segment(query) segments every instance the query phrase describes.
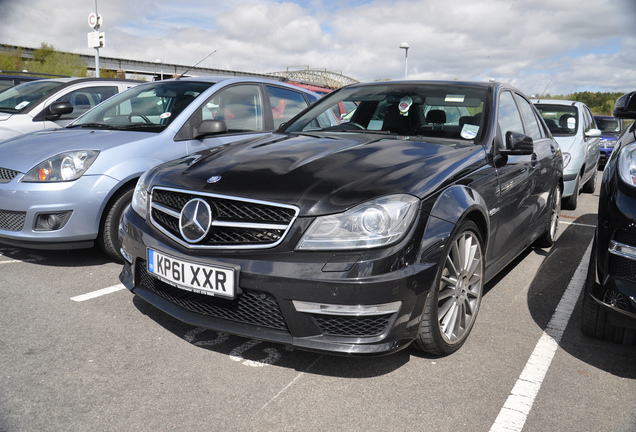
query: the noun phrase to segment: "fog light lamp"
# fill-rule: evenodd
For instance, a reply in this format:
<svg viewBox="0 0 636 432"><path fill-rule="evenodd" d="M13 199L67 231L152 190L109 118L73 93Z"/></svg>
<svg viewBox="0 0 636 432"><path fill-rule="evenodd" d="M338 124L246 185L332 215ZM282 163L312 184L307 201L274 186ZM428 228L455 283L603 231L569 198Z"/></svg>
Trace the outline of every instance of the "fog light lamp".
<svg viewBox="0 0 636 432"><path fill-rule="evenodd" d="M72 211L64 211L66 212L43 213L36 215L34 225L34 231L54 231L63 228L67 221Z"/></svg>

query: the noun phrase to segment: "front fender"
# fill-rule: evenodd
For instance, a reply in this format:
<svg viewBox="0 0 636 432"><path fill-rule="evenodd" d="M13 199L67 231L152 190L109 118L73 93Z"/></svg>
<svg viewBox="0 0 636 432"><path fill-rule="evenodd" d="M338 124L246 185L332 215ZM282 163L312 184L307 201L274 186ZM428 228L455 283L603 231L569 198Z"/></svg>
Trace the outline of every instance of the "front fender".
<svg viewBox="0 0 636 432"><path fill-rule="evenodd" d="M433 263L438 262L449 237L455 227L465 219L470 219L479 227L482 241L486 250L488 235L490 228L487 206L485 200L474 190L466 186L456 185L444 190L436 199L430 209L421 244L418 262L425 263Z"/></svg>
<svg viewBox="0 0 636 432"><path fill-rule="evenodd" d="M117 164L111 167L103 174L114 179L121 183L126 183L131 180L140 177L143 173L152 168L165 162L164 160L153 158L146 158L144 159L136 158L121 161Z"/></svg>

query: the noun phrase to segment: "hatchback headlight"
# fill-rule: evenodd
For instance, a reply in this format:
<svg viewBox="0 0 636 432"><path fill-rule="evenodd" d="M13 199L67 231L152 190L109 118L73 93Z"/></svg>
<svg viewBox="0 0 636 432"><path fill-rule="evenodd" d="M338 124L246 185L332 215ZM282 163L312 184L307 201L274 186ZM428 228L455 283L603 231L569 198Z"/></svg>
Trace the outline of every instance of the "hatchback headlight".
<svg viewBox="0 0 636 432"><path fill-rule="evenodd" d="M399 194L384 197L367 202L340 214L318 217L311 225L298 244L296 249L305 250L328 250L366 248L385 246L398 241L406 233L415 217L419 206L419 199L411 195Z"/></svg>
<svg viewBox="0 0 636 432"><path fill-rule="evenodd" d="M148 191L146 182L147 174L147 170L138 180L132 198L131 207L138 215L146 220L148 208Z"/></svg>
<svg viewBox="0 0 636 432"><path fill-rule="evenodd" d="M563 152L565 153L562 153L563 159L563 167L566 168L569 164L572 158L571 154L567 152Z"/></svg>
<svg viewBox="0 0 636 432"><path fill-rule="evenodd" d="M25 182L63 182L77 180L90 168L100 152L96 150L81 150L79 151L70 151L59 154L39 163L28 171L21 181Z"/></svg>
<svg viewBox="0 0 636 432"><path fill-rule="evenodd" d="M626 183L631 186L636 187L636 143L629 145L622 149L620 155L619 154L618 168L621 179Z"/></svg>

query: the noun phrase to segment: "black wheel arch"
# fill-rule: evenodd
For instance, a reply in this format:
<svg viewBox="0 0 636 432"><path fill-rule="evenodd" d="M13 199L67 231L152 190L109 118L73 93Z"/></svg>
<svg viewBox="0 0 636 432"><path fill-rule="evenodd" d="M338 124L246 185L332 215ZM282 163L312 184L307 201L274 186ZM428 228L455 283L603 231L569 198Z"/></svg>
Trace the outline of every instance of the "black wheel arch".
<svg viewBox="0 0 636 432"><path fill-rule="evenodd" d="M484 249L484 254L486 254L490 229L488 210L485 199L473 189L462 185L455 185L446 189L436 197L430 208L419 251L418 262L427 263L436 263L442 254L444 247L456 226L466 220L470 220L477 226Z"/></svg>
<svg viewBox="0 0 636 432"><path fill-rule="evenodd" d="M119 197L123 193L131 188L134 189L137 183L139 176L128 180L120 185L117 189L113 190L109 197L108 201L105 202L101 210L100 214L99 227L99 231L100 235L103 228L105 218L107 217L107 211Z"/></svg>

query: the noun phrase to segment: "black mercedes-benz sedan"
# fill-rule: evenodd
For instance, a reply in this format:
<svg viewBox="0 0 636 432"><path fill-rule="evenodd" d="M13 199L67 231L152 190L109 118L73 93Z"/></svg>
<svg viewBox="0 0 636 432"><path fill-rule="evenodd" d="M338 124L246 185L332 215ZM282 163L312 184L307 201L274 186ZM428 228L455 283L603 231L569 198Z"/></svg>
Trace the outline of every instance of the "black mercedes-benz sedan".
<svg viewBox="0 0 636 432"><path fill-rule="evenodd" d="M585 335L624 344L636 343L636 123L632 123L621 135L605 167L599 197L598 220L582 302L582 329ZM631 92L618 99L614 109L614 116L623 119L636 119L636 92Z"/></svg>
<svg viewBox="0 0 636 432"><path fill-rule="evenodd" d="M523 94L507 84L495 83L403 81L352 85L335 91L291 119L271 135L223 146L150 169L138 182L130 209L125 213L119 230L126 262L119 278L127 288L164 312L193 325L237 335L291 345L297 348L341 354L387 354L413 344L418 348L439 355L452 354L466 341L479 312L484 284L532 244L549 247L556 241L563 183L561 150L535 108ZM222 120L204 120L193 137L225 130Z"/></svg>

